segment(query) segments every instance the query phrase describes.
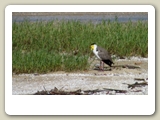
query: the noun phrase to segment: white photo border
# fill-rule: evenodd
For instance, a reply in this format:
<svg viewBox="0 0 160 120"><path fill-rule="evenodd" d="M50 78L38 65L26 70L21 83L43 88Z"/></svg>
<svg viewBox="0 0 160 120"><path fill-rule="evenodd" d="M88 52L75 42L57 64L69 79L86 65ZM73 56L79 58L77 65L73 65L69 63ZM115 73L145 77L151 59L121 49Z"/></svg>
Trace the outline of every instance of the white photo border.
<svg viewBox="0 0 160 120"><path fill-rule="evenodd" d="M155 110L155 8L151 5L8 5L5 9L5 110L6 114L11 115L150 115L154 114ZM94 95L96 96L84 95L79 96L77 95L53 95L49 96L45 95L12 95L12 12L148 12L148 95L115 95L110 96L106 95Z"/></svg>

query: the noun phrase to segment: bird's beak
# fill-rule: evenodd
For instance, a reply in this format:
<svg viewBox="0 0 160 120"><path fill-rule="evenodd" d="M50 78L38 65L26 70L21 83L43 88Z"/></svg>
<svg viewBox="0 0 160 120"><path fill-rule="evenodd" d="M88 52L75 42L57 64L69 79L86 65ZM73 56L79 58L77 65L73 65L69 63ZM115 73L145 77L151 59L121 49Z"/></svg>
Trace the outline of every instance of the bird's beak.
<svg viewBox="0 0 160 120"><path fill-rule="evenodd" d="M91 44L91 50L95 49L94 48L93 44L92 46Z"/></svg>

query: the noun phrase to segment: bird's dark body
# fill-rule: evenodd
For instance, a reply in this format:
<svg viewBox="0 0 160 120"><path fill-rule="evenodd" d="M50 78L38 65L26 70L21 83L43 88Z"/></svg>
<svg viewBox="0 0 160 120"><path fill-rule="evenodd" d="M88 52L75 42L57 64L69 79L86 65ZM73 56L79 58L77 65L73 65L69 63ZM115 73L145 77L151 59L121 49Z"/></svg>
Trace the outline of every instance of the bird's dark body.
<svg viewBox="0 0 160 120"><path fill-rule="evenodd" d="M115 64L111 61L109 60L102 60L102 61L111 67L113 65L111 64Z"/></svg>
<svg viewBox="0 0 160 120"><path fill-rule="evenodd" d="M111 67L112 65L113 64L114 64L112 60L111 56L106 50L102 48L97 46L97 49L96 49L98 52L98 54L102 61Z"/></svg>

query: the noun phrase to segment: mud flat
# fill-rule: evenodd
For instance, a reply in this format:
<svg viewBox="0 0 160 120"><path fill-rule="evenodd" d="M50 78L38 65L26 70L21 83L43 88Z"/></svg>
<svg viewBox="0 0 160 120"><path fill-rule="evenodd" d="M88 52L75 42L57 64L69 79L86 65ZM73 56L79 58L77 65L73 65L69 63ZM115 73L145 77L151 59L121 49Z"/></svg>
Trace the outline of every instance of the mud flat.
<svg viewBox="0 0 160 120"><path fill-rule="evenodd" d="M137 86L133 87L128 85L134 85L132 84L139 83L148 82L148 58L139 58L133 57L130 59L121 59L117 60L114 66L111 71L109 69L108 71L108 66L105 66L106 70L102 72L101 72L96 69L95 68L95 64L99 63L96 59L93 63L93 65L89 71L77 72L72 73L68 73L61 71L52 73L44 74L18 74L20 75L13 74L12 79L12 94L15 95L29 95L34 94L38 91L48 91L55 88L55 87L59 90L67 91L71 91L82 90L82 91L89 90L99 90L110 89L112 90L98 92L94 92L93 96L94 95L147 95L148 93L148 85L142 86ZM137 68L133 68L125 67L126 65L133 66L138 66ZM116 92L116 90L123 90L127 92ZM123 67L118 67L122 65Z"/></svg>

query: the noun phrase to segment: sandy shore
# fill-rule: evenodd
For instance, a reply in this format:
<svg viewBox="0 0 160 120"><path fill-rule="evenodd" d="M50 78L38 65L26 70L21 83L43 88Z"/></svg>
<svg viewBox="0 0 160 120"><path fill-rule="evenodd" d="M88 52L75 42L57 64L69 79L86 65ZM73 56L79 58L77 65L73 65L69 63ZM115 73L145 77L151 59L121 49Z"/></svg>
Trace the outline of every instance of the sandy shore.
<svg viewBox="0 0 160 120"><path fill-rule="evenodd" d="M141 67L136 69L120 68L116 67L114 68L110 71L107 70L103 72L98 71L93 69L93 66L90 67L92 68L88 71L67 73L62 71L61 72L57 72L45 74L27 74L13 75L12 78L12 94L15 95L35 94L37 91L41 91L45 89L47 90L51 90L55 87L59 89L61 89L65 91L71 91L80 89L83 90L90 90L107 88L110 89L126 90L129 92L125 93L121 93L119 94L133 95L147 95L148 93L148 86L142 87L137 87L133 89L128 88L128 84L133 84L136 82L143 82L141 81L135 81L134 78L140 78L144 79L148 78L148 59L147 58L143 59L136 59L128 60L124 59L116 61L116 65L123 65L125 64L132 65L139 64L137 65ZM93 64L94 65L100 62L96 60ZM117 94L119 93L112 93L112 92L108 94ZM96 93L99 94L107 94L105 93Z"/></svg>

